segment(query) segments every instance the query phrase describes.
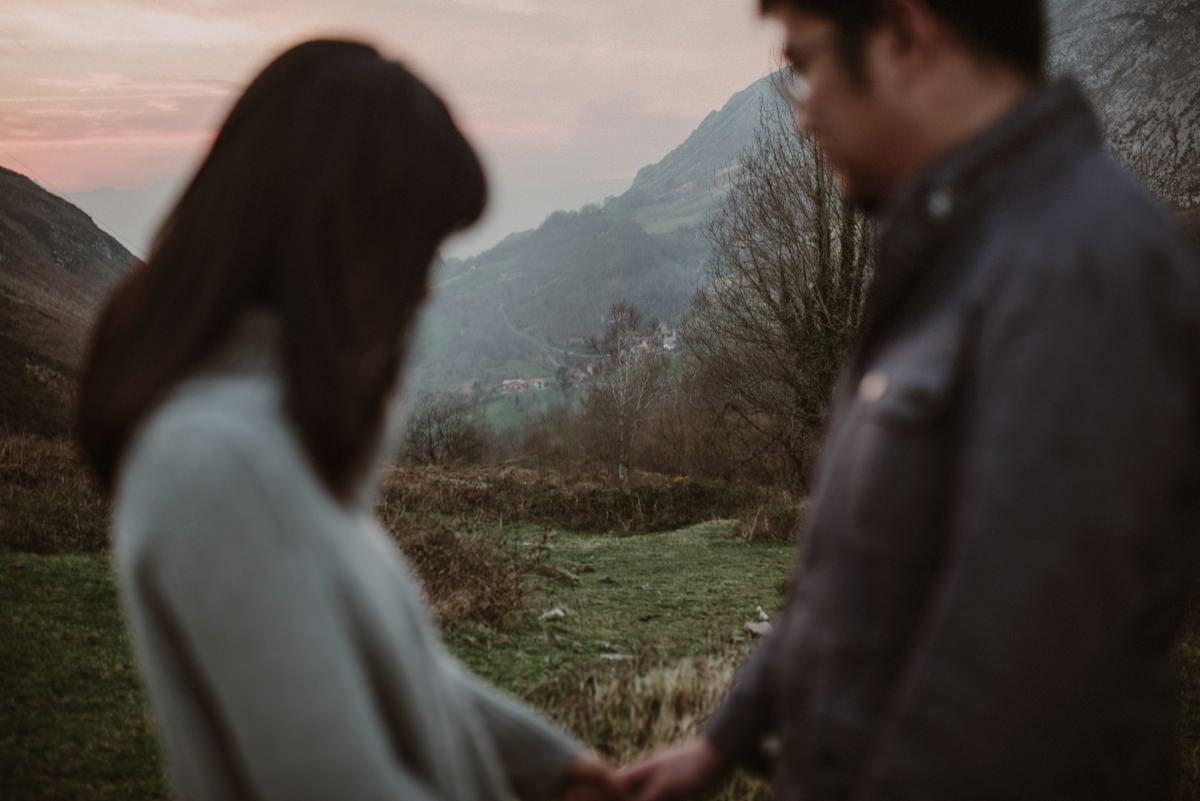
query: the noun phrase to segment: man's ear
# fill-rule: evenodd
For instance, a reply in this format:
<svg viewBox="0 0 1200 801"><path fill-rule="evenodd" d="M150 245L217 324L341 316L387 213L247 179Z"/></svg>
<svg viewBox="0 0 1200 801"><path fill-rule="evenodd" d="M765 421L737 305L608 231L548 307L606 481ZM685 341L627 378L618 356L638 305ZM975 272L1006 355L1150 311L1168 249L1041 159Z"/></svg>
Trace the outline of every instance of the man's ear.
<svg viewBox="0 0 1200 801"><path fill-rule="evenodd" d="M902 51L912 47L915 39L914 24L912 3L907 0L885 0L884 23L891 30L897 47Z"/></svg>
<svg viewBox="0 0 1200 801"><path fill-rule="evenodd" d="M944 27L923 0L885 0L884 25L890 34L894 57L900 62L917 67L925 65L942 43Z"/></svg>

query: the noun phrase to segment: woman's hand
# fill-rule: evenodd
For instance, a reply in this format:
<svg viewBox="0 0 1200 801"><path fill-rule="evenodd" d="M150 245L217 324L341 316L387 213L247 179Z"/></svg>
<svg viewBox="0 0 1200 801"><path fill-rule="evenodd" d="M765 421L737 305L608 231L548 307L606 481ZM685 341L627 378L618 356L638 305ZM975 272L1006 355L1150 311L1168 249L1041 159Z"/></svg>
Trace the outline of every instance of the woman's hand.
<svg viewBox="0 0 1200 801"><path fill-rule="evenodd" d="M572 762L563 781L562 788L557 797L558 801L625 801L626 797L617 780L615 771L592 752L584 750Z"/></svg>
<svg viewBox="0 0 1200 801"><path fill-rule="evenodd" d="M681 744L659 750L621 771L620 784L628 801L687 801L698 797L715 786L729 771L729 765L703 736Z"/></svg>

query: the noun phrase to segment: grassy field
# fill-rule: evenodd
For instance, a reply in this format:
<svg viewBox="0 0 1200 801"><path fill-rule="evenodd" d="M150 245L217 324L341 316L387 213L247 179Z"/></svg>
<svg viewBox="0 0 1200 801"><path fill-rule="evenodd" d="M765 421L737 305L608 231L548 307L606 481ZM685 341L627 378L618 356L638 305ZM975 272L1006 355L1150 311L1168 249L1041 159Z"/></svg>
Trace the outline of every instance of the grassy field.
<svg viewBox="0 0 1200 801"><path fill-rule="evenodd" d="M449 473L429 469L401 469L385 480L380 513L426 579L450 648L477 672L540 708L612 759L624 762L641 750L695 732L752 645L744 624L777 609L794 557L783 519L762 533L731 520L712 519L717 507L768 518L783 499L757 495L745 488L648 477L630 492L636 509L617 503L613 493L578 478L514 468ZM106 512L65 443L28 435L5 435L0 447L0 799L166 799L157 750L121 622L107 548ZM1179 801L1200 796L1200 622L1200 613L1190 621L1175 655L1181 693ZM765 798L765 787L741 778L719 796L725 801Z"/></svg>
<svg viewBox="0 0 1200 801"><path fill-rule="evenodd" d="M513 626L498 630L480 625L456 625L447 632L452 647L471 667L507 688L525 696L535 695L541 686L561 675L575 675L599 664L635 661L664 665L697 656L724 654L744 644L743 625L755 618L758 606L773 612L781 601L780 586L790 572L794 549L789 546L749 544L734 535L732 522L716 521L673 532L624 537L605 535L586 536L531 526L505 530L522 547L548 549L550 569L540 573L529 596L528 609ZM542 621L541 614L561 608L566 616Z"/></svg>
<svg viewBox="0 0 1200 801"><path fill-rule="evenodd" d="M150 731L119 613L107 555L92 554L45 556L0 553L0 674L4 677L0 703L0 794L5 799L146 799L166 797L155 744Z"/></svg>
<svg viewBox="0 0 1200 801"><path fill-rule="evenodd" d="M554 377L554 371L540 364L527 360L508 360L501 364L491 367L484 371L484 377L490 381L499 381L516 378L545 378L550 379Z"/></svg>
<svg viewBox="0 0 1200 801"><path fill-rule="evenodd" d="M530 577L526 606L500 630L474 623L451 624L446 631L449 647L481 675L528 699L568 726L586 726L596 748L620 758L643 746L695 729L701 709L714 702L748 645L741 631L760 606L774 611L780 599L778 587L789 572L793 556L791 547L746 543L735 536L729 522L711 522L674 532L629 537L581 536L546 527L520 526L493 531L516 548L538 551L542 569ZM5 679L0 704L0 796L7 801L30 799L159 799L167 794L121 623L109 561L106 554L50 555L0 553L0 673ZM541 620L543 613L558 606L566 611L564 618ZM745 798L747 784L735 791Z"/></svg>
<svg viewBox="0 0 1200 801"><path fill-rule="evenodd" d="M495 430L501 431L521 427L532 417L546 413L555 397L555 391L551 389L503 396L497 398L482 406L483 419Z"/></svg>

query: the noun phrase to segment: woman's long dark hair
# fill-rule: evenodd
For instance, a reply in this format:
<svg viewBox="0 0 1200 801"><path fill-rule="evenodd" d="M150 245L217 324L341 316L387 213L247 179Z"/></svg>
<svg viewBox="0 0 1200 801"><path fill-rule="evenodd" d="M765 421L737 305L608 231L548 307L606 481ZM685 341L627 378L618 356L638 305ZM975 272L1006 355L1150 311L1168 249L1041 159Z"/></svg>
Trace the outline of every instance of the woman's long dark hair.
<svg viewBox="0 0 1200 801"><path fill-rule="evenodd" d="M409 71L361 42L313 41L296 46L278 57L252 82L228 116L203 164L159 231L146 264L135 269L116 290L98 318L82 373L76 408L75 432L104 489L111 494L122 455L138 426L173 387L220 347L248 308L270 308L282 322L281 357L287 414L319 476L334 495L347 500L376 446L388 397L403 361L403 339L424 293L429 269L440 241L451 231L474 222L482 212L487 192L480 162L439 98Z"/></svg>

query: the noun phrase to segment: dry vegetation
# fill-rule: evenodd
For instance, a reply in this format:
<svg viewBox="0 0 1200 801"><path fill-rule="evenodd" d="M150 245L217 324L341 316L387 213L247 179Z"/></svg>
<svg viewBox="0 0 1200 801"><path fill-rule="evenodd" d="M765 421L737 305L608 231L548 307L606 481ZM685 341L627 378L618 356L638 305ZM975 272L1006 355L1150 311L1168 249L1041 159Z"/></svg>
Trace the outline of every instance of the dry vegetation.
<svg viewBox="0 0 1200 801"><path fill-rule="evenodd" d="M555 525L571 531L626 535L673 530L716 518L741 517L744 522L738 533L750 541L788 543L794 535L795 506L785 493L756 486L639 474L626 492L582 471L569 476L507 465L503 467L387 467L378 512L412 562L424 584L431 603L443 621L471 620L499 626L524 605L524 577L545 569L537 553L520 553L495 534L505 525L527 523ZM0 550L41 554L100 553L110 548L108 505L94 487L74 448L64 440L11 434L0 436Z"/></svg>
<svg viewBox="0 0 1200 801"><path fill-rule="evenodd" d="M384 520L419 576L428 601L439 621L444 624L471 621L501 629L509 623L514 614L526 608L526 589L529 576L543 568L543 560L514 547L501 537L488 535L494 532L476 530L461 521L456 525L428 519L389 515Z"/></svg>
<svg viewBox="0 0 1200 801"><path fill-rule="evenodd" d="M721 653L685 659L664 666L638 661L583 675L565 674L543 687L539 692L553 703L556 719L570 730L587 733L589 741L598 745L605 757L622 765L660 744L675 742L699 734L708 715L717 707L734 678L744 654L736 649ZM768 782L740 774L720 792L718 798L741 801L764 801L773 797Z"/></svg>
<svg viewBox="0 0 1200 801"><path fill-rule="evenodd" d="M390 470L380 514L418 572L451 646L485 676L528 699L612 758L627 759L640 750L694 732L722 693L747 645L728 645L746 613L779 597L776 585L790 563L790 547L746 543L727 521L678 532L640 535L630 532L668 520L707 520L722 496L715 487L696 489L684 481L637 476L638 504L622 506L612 499L621 492L599 481L574 481L512 467L459 469L409 468ZM5 725L0 726L0 787L5 798L166 798L166 789L119 615L107 551L107 510L68 443L26 435L0 435L0 586L0 639L21 646L5 649L0 662L7 683ZM560 517L624 535L587 537L520 522L550 515L555 503L571 506ZM740 777L720 797L741 801L765 796L765 786ZM542 609L565 598L571 612L564 622L541 622ZM605 662L599 647L636 654L629 662ZM741 488L727 497L741 501L759 497ZM681 562L693 558L697 572L678 570ZM579 645L589 637L606 639L604 645Z"/></svg>
<svg viewBox="0 0 1200 801"><path fill-rule="evenodd" d="M748 644L713 638L710 630L663 613L681 603L691 611L700 607L685 594L717 583L697 572L701 564L720 565L729 596L711 611L728 615L753 587L779 599L788 561L774 532L790 531L797 511L784 494L753 487L637 475L628 492L586 475L564 476L511 466L503 468L392 468L386 478L379 512L420 575L450 642L478 669L532 701L614 760L626 760L641 749L694 733L726 687ZM32 772L5 758L5 788L16 787L15 798L166 797L134 687L107 562L107 511L68 444L33 435L0 435L0 561L6 593L3 639L24 644L4 658L4 676L16 686L8 714L19 715L21 730L0 726L0 746L18 759L48 766L28 748L51 755L71 777ZM1182 688L1180 800L1197 797L1200 726L1200 629L1192 619L1175 657ZM591 635L617 641L632 625L645 631L627 644L633 657L609 663L575 639ZM742 510L737 523L717 523L718 534L636 534L710 519L724 503ZM575 614L585 607L590 617L563 625L537 624L538 612L565 597ZM85 758L70 756L100 725L122 763L108 764L107 749ZM720 797L742 801L770 797L764 784L740 776ZM623 535L584 537L560 534L545 524ZM714 547L720 550L681 572L680 561ZM101 724L86 715L76 710L113 709ZM598 543L613 543L607 564L600 556ZM654 594L640 591L643 581L655 584ZM780 551L765 561L753 554ZM101 656L105 675L94 674ZM730 551L740 541L749 552Z"/></svg>
<svg viewBox="0 0 1200 801"><path fill-rule="evenodd" d="M73 447L65 441L23 434L0 435L0 549L41 554L94 552L107 550L109 542L107 505L93 486Z"/></svg>
<svg viewBox="0 0 1200 801"><path fill-rule="evenodd" d="M757 537L787 541L794 532L794 520L777 511L795 506L784 491L751 484L637 473L624 489L582 471L571 473L548 472L510 465L497 467L391 467L383 483L381 507L384 513L462 515L499 523L550 523L575 532L632 534L674 530L691 524L719 518L749 517L758 519ZM782 527L767 535L768 520Z"/></svg>

